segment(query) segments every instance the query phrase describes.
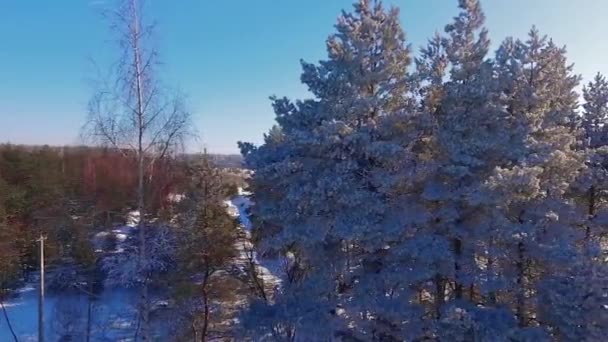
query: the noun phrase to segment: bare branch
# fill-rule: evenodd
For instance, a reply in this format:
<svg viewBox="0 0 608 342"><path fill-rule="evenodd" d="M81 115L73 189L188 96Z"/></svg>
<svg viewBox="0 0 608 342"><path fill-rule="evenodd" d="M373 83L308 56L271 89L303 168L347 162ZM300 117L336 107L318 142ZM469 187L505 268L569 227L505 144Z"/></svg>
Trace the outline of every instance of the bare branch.
<svg viewBox="0 0 608 342"><path fill-rule="evenodd" d="M97 84L97 88L89 103L89 120L83 131L98 144L108 144L125 156L136 157L137 161L135 171L138 175L137 200L140 215L139 226L140 240L138 264L145 265L148 257L148 248L145 237L146 195L145 187L152 177L153 169L149 169L150 178L145 177L145 164L149 162L150 168L160 159L164 158L176 147L183 143L190 130L190 115L184 108L180 96L170 96L155 75L159 55L152 43L156 24L146 24L144 17L144 9L141 0L121 0L120 5L106 12L105 15L116 38L115 43L121 49L117 62L110 70L109 80L102 79ZM149 310L147 282L143 283L141 296L142 300L139 316L141 321L141 335L146 340L150 340L149 319Z"/></svg>

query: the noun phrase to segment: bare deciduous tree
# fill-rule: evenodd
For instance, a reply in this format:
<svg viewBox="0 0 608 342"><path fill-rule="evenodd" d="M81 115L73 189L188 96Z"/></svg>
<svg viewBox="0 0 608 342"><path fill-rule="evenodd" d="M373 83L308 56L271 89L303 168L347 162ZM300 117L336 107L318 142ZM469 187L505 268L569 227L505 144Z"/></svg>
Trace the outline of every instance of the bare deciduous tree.
<svg viewBox="0 0 608 342"><path fill-rule="evenodd" d="M158 66L158 52L153 44L154 25L145 23L143 15L144 6L137 0L120 0L117 6L106 13L119 49L120 57L106 77L100 77L88 107L89 119L84 131L86 137L96 144L114 147L127 157L136 158L138 184L136 200L140 218L138 225L140 238L139 259L140 267L145 267L145 263L148 258L145 234L146 202L146 181L153 176L154 166L157 161L182 148L185 140L191 133L191 116L185 108L182 97L164 87L157 77L156 70ZM150 341L149 314L148 279L142 280L140 316L141 322L141 339Z"/></svg>

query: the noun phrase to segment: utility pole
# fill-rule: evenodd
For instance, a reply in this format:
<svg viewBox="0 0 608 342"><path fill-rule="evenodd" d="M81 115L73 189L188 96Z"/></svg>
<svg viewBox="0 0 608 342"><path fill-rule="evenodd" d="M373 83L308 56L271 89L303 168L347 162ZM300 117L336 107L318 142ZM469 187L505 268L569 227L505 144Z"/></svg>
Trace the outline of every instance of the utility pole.
<svg viewBox="0 0 608 342"><path fill-rule="evenodd" d="M45 278L44 272L45 270L44 255L44 242L46 239L41 232L38 240L37 240L40 244L40 282L39 286L38 309L38 342L44 342L44 292L45 286L44 282Z"/></svg>

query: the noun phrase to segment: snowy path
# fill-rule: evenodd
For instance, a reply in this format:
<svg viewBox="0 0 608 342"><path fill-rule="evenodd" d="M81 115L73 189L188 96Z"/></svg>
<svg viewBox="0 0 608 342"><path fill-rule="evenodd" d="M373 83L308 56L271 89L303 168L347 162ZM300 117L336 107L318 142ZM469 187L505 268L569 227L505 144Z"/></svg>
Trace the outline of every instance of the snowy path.
<svg viewBox="0 0 608 342"><path fill-rule="evenodd" d="M257 270L262 278L267 289L272 290L279 286L281 282L279 275L282 273L283 267L282 263L278 260L269 259L261 257L257 254L250 240L252 227L247 211L251 204L249 197L250 193L244 192L239 187L239 194L230 200L225 200L228 212L232 217L239 218L240 223L240 228L243 233L237 242L237 248L239 252L239 256L235 263L241 268L247 266L251 257L255 263Z"/></svg>

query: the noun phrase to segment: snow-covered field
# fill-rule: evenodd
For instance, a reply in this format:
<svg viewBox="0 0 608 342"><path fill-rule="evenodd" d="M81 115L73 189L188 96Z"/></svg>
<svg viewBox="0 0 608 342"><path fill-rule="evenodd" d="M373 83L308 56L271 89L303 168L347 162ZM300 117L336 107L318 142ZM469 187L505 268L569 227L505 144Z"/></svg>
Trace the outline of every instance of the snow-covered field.
<svg viewBox="0 0 608 342"><path fill-rule="evenodd" d="M134 302L137 297L131 290L112 290L102 292L97 299L91 301L91 336L95 336L95 341L128 341L135 315ZM84 341L82 334L86 331L89 303L88 296L83 293L72 292L68 294L58 294L48 293L44 304L45 330L48 341L57 341L66 336L71 335L72 341ZM37 341L38 317L38 290L36 282L28 284L19 290L15 297L6 301L5 306L10 321L19 341ZM2 315L0 321L0 341L14 341L5 319Z"/></svg>
<svg viewBox="0 0 608 342"><path fill-rule="evenodd" d="M55 293L47 289L45 296L44 311L46 336L48 341L58 341L70 335L70 341L85 341L84 332L86 332L90 306L90 332L92 341L132 341L137 322L136 307L138 297L136 289L118 288L108 286L89 303L89 296L82 290L72 289L68 292ZM38 290L39 276L34 274L29 281L4 303L8 317L19 341L37 341L38 325ZM134 234L139 217L138 212L134 211L127 216L126 226L116 226L111 229L97 233L92 239L97 253L107 256L123 253L128 236ZM0 342L14 340L4 316L0 314ZM108 236L113 236L116 243L112 250L104 250L103 243ZM47 270L47 279L54 274L52 270Z"/></svg>

